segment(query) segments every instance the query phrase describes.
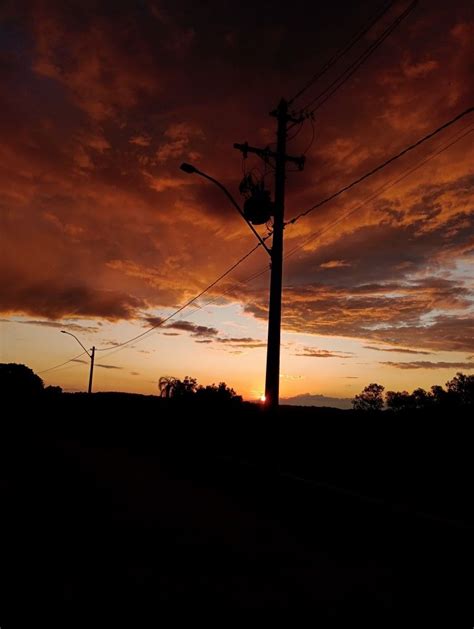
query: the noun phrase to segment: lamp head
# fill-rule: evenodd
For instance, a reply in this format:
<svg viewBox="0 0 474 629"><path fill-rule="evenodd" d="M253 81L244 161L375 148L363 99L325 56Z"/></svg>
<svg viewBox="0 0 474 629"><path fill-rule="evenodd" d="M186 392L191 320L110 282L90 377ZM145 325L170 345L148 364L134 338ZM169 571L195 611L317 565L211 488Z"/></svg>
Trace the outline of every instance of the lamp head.
<svg viewBox="0 0 474 629"><path fill-rule="evenodd" d="M180 169L184 172L188 174L192 174L198 171L197 170L193 165L192 165L188 163L182 163L180 167Z"/></svg>

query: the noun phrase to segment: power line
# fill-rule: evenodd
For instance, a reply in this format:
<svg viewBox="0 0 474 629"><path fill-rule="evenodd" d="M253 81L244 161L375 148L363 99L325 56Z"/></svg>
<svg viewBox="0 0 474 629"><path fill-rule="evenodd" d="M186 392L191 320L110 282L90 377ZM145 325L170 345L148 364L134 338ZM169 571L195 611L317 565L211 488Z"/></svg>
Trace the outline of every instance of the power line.
<svg viewBox="0 0 474 629"><path fill-rule="evenodd" d="M346 83L349 79L359 68L377 49L391 34L400 24L414 9L419 0L414 0L407 8L404 12L399 15L383 32L359 57L353 62L328 86L305 106L302 111L308 110L314 103L318 103L311 111L312 114L318 109L341 87ZM319 101L323 96L327 96L323 100Z"/></svg>
<svg viewBox="0 0 474 629"><path fill-rule="evenodd" d="M301 243L296 246L286 253L284 258L287 259L317 237L325 233L370 202L395 185L462 140L469 134L474 132L474 126L470 126L456 133L451 137L449 142L431 153L424 159L414 166L408 169L399 177L384 184L380 187L369 197L346 213L341 216L321 230L313 233ZM264 275L270 270L266 266L243 280L237 280L241 284L246 284ZM232 292L233 288L228 289L217 297L204 304L203 307L210 305L228 293Z"/></svg>
<svg viewBox="0 0 474 629"><path fill-rule="evenodd" d="M36 372L39 374L45 373L56 369L76 360L87 352L83 351L78 355L62 363L46 369Z"/></svg>
<svg viewBox="0 0 474 629"><path fill-rule="evenodd" d="M285 223L288 224L294 224L301 218L307 215L311 212L334 199L384 168L410 151L413 150L439 133L474 111L474 107L470 107L445 123L433 131L421 138L398 153L383 162L351 183L302 212Z"/></svg>
<svg viewBox="0 0 474 629"><path fill-rule="evenodd" d="M335 220L324 228L313 233L301 243L298 244L285 255L285 259L289 258L311 241L325 233L344 220L389 189L432 160L456 144L474 131L474 126L470 126L469 128L462 130L461 135L453 140L453 139L459 132L450 137L450 142L439 149L433 152L427 157L413 167L408 169L399 177L387 183L380 187L370 196L362 202Z"/></svg>
<svg viewBox="0 0 474 629"><path fill-rule="evenodd" d="M302 151L302 155L306 155L312 146L314 142L315 136L315 127L313 117L311 116L310 118L312 133L310 142L303 152Z"/></svg>
<svg viewBox="0 0 474 629"><path fill-rule="evenodd" d="M300 218L333 199L383 168L406 153L434 136L466 115L474 111L474 107L471 107L425 136L405 149L370 171L347 186L291 219L287 222L292 225ZM249 257L249 256L262 245L258 244L243 256L234 264L199 293L167 317L141 333L116 346L107 354L103 358L107 357L134 341L143 337L162 325L195 302L229 274ZM327 227L324 231L326 231L387 189L397 183L435 157L449 148L474 130L470 128L458 138L442 148L395 180L381 187L374 195ZM57 369L77 359L87 352L82 353L64 362L39 372L44 373ZM257 272L239 283L245 284L254 280L268 272L268 267ZM310 239L288 252L285 256L286 259L307 243ZM233 289L229 289L204 305L204 307L213 303Z"/></svg>
<svg viewBox="0 0 474 629"><path fill-rule="evenodd" d="M452 135L449 142L433 152L419 163L405 171L401 176L381 186L372 195L318 232L312 234L302 242L286 253L284 257L288 259L312 240L325 233L373 200L423 166L456 144L474 131L474 125ZM133 341L151 332L192 304L200 297L207 292L228 275L261 245L258 244L223 274L191 300L166 318L135 337L115 347L103 358L107 357ZM242 280L237 280L238 284L245 285L266 274L270 270L267 266ZM87 352L82 353L64 362L39 372L39 374L58 369L76 360ZM229 288L204 304L200 308L206 308L234 290L234 286Z"/></svg>
<svg viewBox="0 0 474 629"><path fill-rule="evenodd" d="M384 192L392 187L456 144L474 131L474 126L470 126L452 135L448 143L432 152L424 159L413 167L409 168L399 177L386 183L377 189L372 195L343 215L339 217L334 221L318 232L312 234L301 243L285 254L284 258L286 259L290 257L309 242L318 236L328 231L340 222L351 215ZM264 275L269 272L269 267L267 266L254 273L243 280L235 280L238 284L243 285L247 284ZM205 308L221 299L224 296L232 292L235 287L230 287L212 299L202 304L201 308Z"/></svg>
<svg viewBox="0 0 474 629"><path fill-rule="evenodd" d="M289 104L291 104L305 92L335 64L342 57L353 48L354 45L359 42L362 37L382 18L393 5L393 0L374 16L360 29L352 37L347 44L338 50L299 91L289 100Z"/></svg>
<svg viewBox="0 0 474 629"><path fill-rule="evenodd" d="M439 149L433 152L426 158L413 167L405 171L403 175L383 185L371 196L316 234L313 234L302 243L293 248L285 255L285 259L289 258L306 244L319 235L325 233L331 229L337 224L386 191L439 155L444 152L474 131L474 126L463 130L459 137L459 132L455 134L450 138L450 142ZM257 245L255 248L234 265L224 274L192 300L160 323L141 335L142 336L160 326L201 296L208 291L233 270L260 245ZM245 285L266 274L269 270L268 266L249 276L243 280L237 280L239 284ZM217 296L203 304L200 308L206 308L234 290L231 286L226 291L222 292Z"/></svg>
<svg viewBox="0 0 474 629"><path fill-rule="evenodd" d="M305 119L303 119L298 123L297 124L299 125L297 130L293 133L293 135L287 137L287 142L289 142L293 140L293 139L297 137L303 128L304 127Z"/></svg>
<svg viewBox="0 0 474 629"><path fill-rule="evenodd" d="M248 283L269 272L270 268L268 265L259 271L244 279L240 280L236 278L234 280L234 285L221 292L217 295L211 299L205 302L200 306L193 305L198 309L193 312L186 317L191 318L199 311L204 311L207 307L212 305L221 299L228 294L233 292L237 285L244 285Z"/></svg>
<svg viewBox="0 0 474 629"><path fill-rule="evenodd" d="M87 365L87 361L81 360L76 360L71 363L67 365L61 367L56 370L55 369L54 375L58 374L58 372L63 372L72 368L80 366Z"/></svg>
<svg viewBox="0 0 474 629"><path fill-rule="evenodd" d="M270 267L268 265L262 269L254 273L250 276L242 280L236 279L236 284L243 285L247 284L270 271ZM203 304L202 308L205 308L221 299L224 296L230 293L234 290L234 287L231 287L226 290L222 292L211 300Z"/></svg>
<svg viewBox="0 0 474 629"><path fill-rule="evenodd" d="M172 313L157 323L141 333L114 347L115 348L101 358L103 359L119 351L124 347L150 333L155 329L162 326L166 322L191 305L211 289L219 282L232 272L234 269L242 263L262 245L259 243L254 247L204 289Z"/></svg>

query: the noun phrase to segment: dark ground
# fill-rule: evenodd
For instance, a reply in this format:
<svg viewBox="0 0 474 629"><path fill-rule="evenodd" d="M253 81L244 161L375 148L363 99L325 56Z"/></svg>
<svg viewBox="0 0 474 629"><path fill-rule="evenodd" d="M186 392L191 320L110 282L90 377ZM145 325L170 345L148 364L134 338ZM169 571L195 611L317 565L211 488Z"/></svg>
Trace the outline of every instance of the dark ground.
<svg viewBox="0 0 474 629"><path fill-rule="evenodd" d="M472 433L468 417L367 417L344 411L285 408L278 417L266 419L257 407L208 409L168 404L150 397L97 395L91 397L71 395L4 413L1 437L1 628L35 626L152 626L188 613L200 624L216 616L224 626L232 622L234 613L253 609L304 614L316 625L439 626L473 626L473 582Z"/></svg>

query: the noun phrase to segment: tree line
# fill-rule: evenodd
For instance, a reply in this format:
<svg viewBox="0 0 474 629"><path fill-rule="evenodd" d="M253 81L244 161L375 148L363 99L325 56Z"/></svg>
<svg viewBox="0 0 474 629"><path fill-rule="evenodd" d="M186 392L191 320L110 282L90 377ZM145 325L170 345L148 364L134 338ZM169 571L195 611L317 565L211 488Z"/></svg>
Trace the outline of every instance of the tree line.
<svg viewBox="0 0 474 629"><path fill-rule="evenodd" d="M204 386L198 384L197 379L187 376L182 380L169 376L162 376L158 382L158 388L160 392L160 396L164 398L171 398L185 400L193 399L197 401L222 402L232 401L237 402L242 402L242 397L236 394L233 388L231 388L224 382Z"/></svg>
<svg viewBox="0 0 474 629"><path fill-rule="evenodd" d="M455 377L447 382L444 389L441 385L433 385L429 391L422 388L417 388L410 393L406 391L387 391L384 395L385 387L376 383L372 383L365 387L361 393L355 396L352 402L354 410L372 412L378 412L386 408L396 413L409 411L457 408L467 409L474 408L474 376L458 372Z"/></svg>

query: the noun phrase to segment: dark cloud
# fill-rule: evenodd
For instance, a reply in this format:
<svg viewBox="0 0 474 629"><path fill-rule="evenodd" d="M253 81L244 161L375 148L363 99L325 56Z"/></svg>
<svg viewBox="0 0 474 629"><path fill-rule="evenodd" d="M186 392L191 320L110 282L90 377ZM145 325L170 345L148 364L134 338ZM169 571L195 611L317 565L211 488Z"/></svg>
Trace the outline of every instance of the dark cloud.
<svg viewBox="0 0 474 629"><path fill-rule="evenodd" d="M457 369L470 370L474 369L474 362L450 362L442 361L436 362L426 361L404 362L398 362L386 361L379 364L381 364L401 369L409 370L414 369Z"/></svg>
<svg viewBox="0 0 474 629"><path fill-rule="evenodd" d="M230 337L226 338L220 338L216 339L216 342L231 346L235 348L240 348L253 349L265 347L267 346L267 342L263 341L249 337L241 337L243 338L235 337Z"/></svg>
<svg viewBox="0 0 474 629"><path fill-rule="evenodd" d="M16 323L55 328L69 330L75 332L94 333L100 330L100 326L90 326L73 323L44 320L22 320L0 319L1 322Z"/></svg>
<svg viewBox="0 0 474 629"><path fill-rule="evenodd" d="M215 328L201 325L198 325L188 321L176 321L178 322L166 324L166 328L170 328L175 329L182 331L189 332L192 337L213 337L217 335L219 331Z"/></svg>
<svg viewBox="0 0 474 629"><path fill-rule="evenodd" d="M101 364L95 363L95 367L103 368L105 369L109 369L120 370L124 368L112 365ZM70 362L74 362L84 364L89 364L89 361L84 360L80 359L74 359Z"/></svg>
<svg viewBox="0 0 474 629"><path fill-rule="evenodd" d="M0 282L1 291L0 308L5 312L31 314L39 315L53 320L74 316L89 318L101 317L108 320L129 319L135 316L138 308L143 308L145 302L134 296L115 290L96 290L84 285L80 286L72 284L68 287L52 283L29 283L21 285L12 285L7 281L4 285L3 278Z"/></svg>
<svg viewBox="0 0 474 629"><path fill-rule="evenodd" d="M152 326L161 327L165 330L172 329L190 333L192 337L213 337L217 335L218 331L216 328L200 325L187 321L180 321L172 322L162 325L163 319L159 317L145 317L144 320ZM163 332L165 335L174 336L178 333Z"/></svg>
<svg viewBox="0 0 474 629"><path fill-rule="evenodd" d="M283 298L283 325L287 330L328 336L335 335L376 341L403 347L418 347L423 351L472 351L474 347L474 320L470 314L471 304L468 290L462 283L454 281L442 286L435 277L432 287L428 279L421 282L388 284L384 292L382 284L346 287L318 284L286 287ZM241 293L241 299L246 302L245 310L260 319L267 319L267 307L258 292L251 292L247 289ZM445 314L433 314L444 310Z"/></svg>
<svg viewBox="0 0 474 629"><path fill-rule="evenodd" d="M112 347L115 347L120 345L120 342L113 340L106 340L101 343L101 345Z"/></svg>
<svg viewBox="0 0 474 629"><path fill-rule="evenodd" d="M350 358L352 354L348 353L344 353L321 349L311 348L306 348L300 352L296 352L294 355L299 356L311 357L316 358Z"/></svg>
<svg viewBox="0 0 474 629"><path fill-rule="evenodd" d="M410 354L421 355L429 355L433 353L433 352L418 350L403 348L390 347L390 348L370 346L362 346L366 349L377 351L390 352Z"/></svg>
<svg viewBox="0 0 474 629"><path fill-rule="evenodd" d="M287 283L292 284L320 283L336 286L362 286L370 282L383 283L405 280L417 272L435 268L443 261L449 261L450 256L457 257L472 245L472 235L474 231L474 213L461 211L431 225L428 230L424 219L418 219L408 223L382 219L379 224L356 227L349 233L333 238L331 242L323 245L310 254L302 254L299 259L290 258L287 268ZM347 264L327 269L320 266L329 259L346 260ZM435 286L442 290L450 292L449 280L444 287L442 280L437 279ZM447 194L450 203L455 203L457 199ZM465 177L460 177L459 184L463 189ZM451 190L454 185L448 184L446 189Z"/></svg>
<svg viewBox="0 0 474 629"><path fill-rule="evenodd" d="M419 325L388 328L381 327L380 329L373 330L370 336L374 339L392 343L398 342L404 345L416 345L437 351L447 350L452 351L474 351L474 316L461 317L445 315L441 315L433 318L432 322L428 324L419 323Z"/></svg>
<svg viewBox="0 0 474 629"><path fill-rule="evenodd" d="M223 338L217 337L219 338L203 339L199 339L194 342L198 343L207 344L216 343L224 346L225 349L231 353L242 353L233 351L239 348L248 349L254 349L266 347L268 343L250 337L234 338L233 337Z"/></svg>
<svg viewBox="0 0 474 629"><path fill-rule="evenodd" d="M159 327L163 324L164 319L160 317L148 316L143 318L144 322L145 320L149 326Z"/></svg>

